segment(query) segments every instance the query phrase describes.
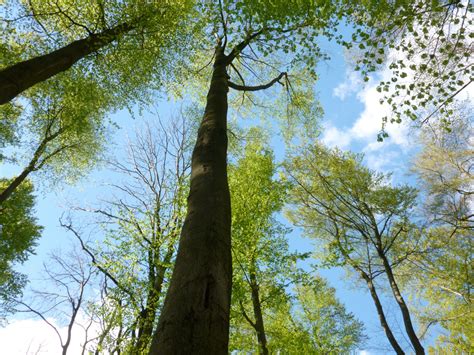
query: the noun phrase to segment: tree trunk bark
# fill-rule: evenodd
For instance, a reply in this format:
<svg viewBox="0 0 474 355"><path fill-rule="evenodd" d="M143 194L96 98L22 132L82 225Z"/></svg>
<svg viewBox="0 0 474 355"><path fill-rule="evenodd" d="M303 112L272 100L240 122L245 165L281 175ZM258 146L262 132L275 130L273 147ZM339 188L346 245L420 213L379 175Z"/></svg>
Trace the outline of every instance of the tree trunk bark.
<svg viewBox="0 0 474 355"><path fill-rule="evenodd" d="M265 332L262 312L260 299L259 294L259 290L255 274L251 272L250 276L250 280L251 284L250 283L255 322L254 326L257 336L259 347L259 353L264 355L268 355L267 341Z"/></svg>
<svg viewBox="0 0 474 355"><path fill-rule="evenodd" d="M0 192L0 205L7 200L16 189L23 182L32 171L33 170L28 167L27 168L23 170L21 174L16 177L7 187L6 189Z"/></svg>
<svg viewBox="0 0 474 355"><path fill-rule="evenodd" d="M133 23L124 23L117 26L97 34L91 34L86 38L75 41L59 49L44 55L40 56L21 62L0 70L0 105L8 102L24 91L38 83L68 69L79 60L112 42L122 35L128 32L134 28Z"/></svg>
<svg viewBox="0 0 474 355"><path fill-rule="evenodd" d="M154 338L150 350L150 354L228 354L229 318L232 275L231 250L231 219L230 198L227 177L227 111L228 75L226 71L227 60L220 46L216 51L216 57L204 115L199 130L192 157L191 182L187 214L182 231L174 270Z"/></svg>
<svg viewBox="0 0 474 355"><path fill-rule="evenodd" d="M359 271L362 277L366 282L368 286L370 293L376 307L376 308L382 328L383 328L388 340L395 351L399 355L405 354L395 338L387 321L384 313L383 308L375 288L375 286L369 276L364 273Z"/></svg>
<svg viewBox="0 0 474 355"><path fill-rule="evenodd" d="M405 329L417 355L425 354L424 349L418 337L417 336L412 323L409 310L402 296L397 284L390 265L384 253L378 249L379 256L382 260L387 277L394 296L399 307L401 311Z"/></svg>

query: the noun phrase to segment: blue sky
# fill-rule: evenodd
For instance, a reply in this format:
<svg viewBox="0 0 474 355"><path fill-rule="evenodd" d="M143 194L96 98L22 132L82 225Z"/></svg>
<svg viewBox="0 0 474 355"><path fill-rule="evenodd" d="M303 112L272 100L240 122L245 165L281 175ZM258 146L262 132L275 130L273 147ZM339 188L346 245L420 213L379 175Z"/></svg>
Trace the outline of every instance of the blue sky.
<svg viewBox="0 0 474 355"><path fill-rule="evenodd" d="M382 143L376 141L385 109L380 106L375 88L377 79L386 75L383 70L375 75L368 83L363 84L357 73L352 72L350 67L345 63L343 49L329 44L328 51L333 59L319 65L318 73L320 78L316 85L318 96L325 111L321 140L329 145L364 153L367 165L376 170L395 173L392 179L394 183L412 181L407 174L408 164L416 149L407 125L389 127L390 138ZM82 206L90 205L106 193L103 183L112 177L106 170L98 168L74 185L60 184L52 188L45 186L39 188L36 211L39 222L45 229L35 254L19 269L29 275L33 285L37 284L38 271L50 251L60 248L67 248L72 239L59 226L58 219L70 204ZM385 354L389 347L381 329L369 295L352 279L344 278L344 272L338 269L320 271L337 291L337 295L350 311L365 323L369 339L365 347L366 351L371 354ZM134 120L126 110L112 115L113 121L117 122L121 128L112 134L109 151L118 156L124 154L123 143L128 134L132 134L134 126L142 119ZM312 250L312 242L302 238L300 231L296 230L289 236L291 247L300 250ZM179 112L179 107L168 102L160 101L160 117ZM14 342L16 331L11 326L7 331L0 329L0 338L7 335ZM388 304L388 315L395 323L399 322L394 305ZM277 139L272 141L277 152L282 150L281 143ZM12 167L3 167L7 175L16 173L16 169ZM30 322L32 328L45 326L41 323ZM153 114L144 114L144 119L153 119ZM400 326L394 325L395 330Z"/></svg>

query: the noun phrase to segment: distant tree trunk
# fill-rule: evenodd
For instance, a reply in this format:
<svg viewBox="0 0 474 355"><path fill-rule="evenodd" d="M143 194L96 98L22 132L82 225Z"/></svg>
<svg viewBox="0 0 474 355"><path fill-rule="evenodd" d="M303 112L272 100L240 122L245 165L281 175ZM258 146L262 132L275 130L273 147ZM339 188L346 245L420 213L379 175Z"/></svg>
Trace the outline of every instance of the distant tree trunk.
<svg viewBox="0 0 474 355"><path fill-rule="evenodd" d="M148 291L146 307L143 313L138 321L138 334L136 344L136 348L139 354L145 353L148 349L153 333L153 327L155 322L156 312L157 312L162 291L165 274L168 268L167 266L171 261L174 249L174 246L170 246L160 266L158 266L156 275L152 279L152 284L149 291Z"/></svg>
<svg viewBox="0 0 474 355"><path fill-rule="evenodd" d="M382 328L383 328L387 338L395 351L399 355L405 354L395 338L387 321L384 313L382 305L379 298L372 280L366 273L359 269L360 276L364 279L367 284L372 298L376 307L376 308Z"/></svg>
<svg viewBox="0 0 474 355"><path fill-rule="evenodd" d="M133 23L124 23L117 26L97 34L92 34L83 39L75 41L61 48L44 55L33 58L13 65L0 70L0 105L8 102L24 91L38 83L68 69L78 61L88 55L100 49L134 28Z"/></svg>
<svg viewBox="0 0 474 355"><path fill-rule="evenodd" d="M174 270L154 338L150 350L150 354L228 354L229 318L232 275L231 250L231 217L230 198L227 177L227 111L228 75L226 69L227 59L223 52L223 48L219 46L216 51L214 66L204 116L199 129L197 140L192 156L191 178L186 217L182 231Z"/></svg>
<svg viewBox="0 0 474 355"><path fill-rule="evenodd" d="M394 296L399 307L401 311L403 320L407 334L414 348L417 355L426 354L423 347L417 336L412 323L409 310L407 305L404 300L399 289L392 271L391 265L389 263L386 256L381 249L377 249L379 255L382 260L385 271L391 288Z"/></svg>
<svg viewBox="0 0 474 355"><path fill-rule="evenodd" d="M14 178L10 184L2 191L0 191L0 204L7 200L16 189L25 181L29 174L35 171L40 168L45 164L48 159L55 155L55 153L52 153L41 162L39 164L39 161L43 154L49 142L53 140L61 134L65 129L61 129L52 134L49 133L49 127L45 136L34 152L33 156L28 164L18 176ZM57 153L61 150L56 150Z"/></svg>
<svg viewBox="0 0 474 355"><path fill-rule="evenodd" d="M338 244L341 251L344 256L351 266L358 272L361 277L366 283L369 289L369 291L376 307L377 314L378 314L380 323L385 333L387 338L395 352L399 355L405 355L404 351L398 343L386 319L384 311L373 282L373 278L357 265L349 256L345 249L338 238Z"/></svg>
<svg viewBox="0 0 474 355"><path fill-rule="evenodd" d="M255 322L253 325L256 332L259 346L259 353L264 355L268 355L267 341L264 326L261 304L259 292L259 287L256 278L255 273L250 273L250 282L252 299Z"/></svg>

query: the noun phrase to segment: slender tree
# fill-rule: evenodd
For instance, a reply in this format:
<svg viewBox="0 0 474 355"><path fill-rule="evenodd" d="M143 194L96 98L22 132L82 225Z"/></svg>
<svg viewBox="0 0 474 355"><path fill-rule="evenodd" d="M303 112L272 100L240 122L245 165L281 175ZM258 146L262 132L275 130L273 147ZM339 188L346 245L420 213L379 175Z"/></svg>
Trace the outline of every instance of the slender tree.
<svg viewBox="0 0 474 355"><path fill-rule="evenodd" d="M291 276L295 277L295 263L298 255L289 252L285 236L286 229L276 221L274 214L282 208L286 191L286 185L283 181L273 180L276 170L271 152L263 150L263 143L258 141L246 143L243 154L235 166L231 166L229 170L229 181L233 205L233 224L232 233L233 245L232 249L235 262L232 304L232 311L234 315L233 326L243 319L254 329L258 345L258 354L269 354L268 337L265 331L264 316L267 307L282 297L286 297L285 288L290 282ZM250 136L259 134L257 130L249 131ZM251 187L244 182L252 181Z"/></svg>
<svg viewBox="0 0 474 355"><path fill-rule="evenodd" d="M62 355L66 355L69 350L73 336L72 332L74 327L78 327L81 323L78 319L90 300L87 296L89 287L93 280L94 276L93 268L81 255L76 252L71 252L65 256L58 253L50 254L50 264L43 264L43 271L44 275L43 282L51 286L50 290L30 290L30 297L14 299L14 307L16 312L29 313L40 319L57 334L61 349ZM60 322L65 322L66 326L66 330L64 334L55 323L50 320L53 316ZM86 331L88 326L81 326ZM86 343L88 341L86 332Z"/></svg>
<svg viewBox="0 0 474 355"><path fill-rule="evenodd" d="M192 126L188 117L184 116L179 120L172 116L167 123L159 118L142 125L129 143L126 158L121 160L113 159L108 164L117 174L118 182L112 184L115 190L114 197L102 206L94 208L77 207L76 209L96 217L103 235L96 236L104 242L97 245L84 239L83 232L68 222L63 222L64 226L78 238L82 247L94 266L107 280L107 302L96 311L104 317L109 313L115 316L103 320L107 325L103 327L103 336L98 349L111 351L115 348L120 351L140 354L147 352L159 312L169 276L174 260L179 232L182 226L185 212L185 191L188 185L190 162L189 130Z"/></svg>
<svg viewBox="0 0 474 355"><path fill-rule="evenodd" d="M472 229L474 221L471 209L473 192L470 183L472 179L473 158L472 151L472 124L470 120L470 110L462 104L450 118L448 123L432 123L424 127L420 135L422 147L413 164L413 171L418 178L421 197L419 205L421 215L428 227L424 233L423 244L427 252L409 258L410 263L406 265L398 272L403 279L403 287L406 292L412 295L411 299L420 301L415 303L413 307L420 322L423 326L421 334L425 336L434 324L440 326L445 330L437 336L436 350L442 348L446 351L469 353L472 349L474 324L472 320L473 286L472 278L473 252Z"/></svg>
<svg viewBox="0 0 474 355"><path fill-rule="evenodd" d="M407 260L409 256L423 252L420 242L422 233L410 220L410 213L415 205L417 194L416 190L408 186L390 187L387 182L387 176L373 172L362 165L361 156L328 149L316 143L306 149L302 155L294 157L286 170L295 183L294 201L298 208L292 215L294 221L304 226L313 236L322 240L331 258L353 269L367 285L377 310L381 324L392 347L399 355L404 353L388 323L374 281L382 275L386 278L394 299L399 308L407 335L413 348L417 354L423 354L424 350L413 324L413 317L403 296L394 270Z"/></svg>

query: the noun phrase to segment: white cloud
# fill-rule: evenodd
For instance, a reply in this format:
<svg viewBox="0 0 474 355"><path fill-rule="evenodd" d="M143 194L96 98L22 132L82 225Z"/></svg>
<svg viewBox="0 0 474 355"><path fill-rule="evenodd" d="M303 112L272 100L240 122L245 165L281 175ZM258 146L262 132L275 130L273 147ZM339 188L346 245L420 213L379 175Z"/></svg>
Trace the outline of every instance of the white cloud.
<svg viewBox="0 0 474 355"><path fill-rule="evenodd" d="M373 84L366 87L358 94L358 98L364 105L364 109L350 130L350 135L356 139L365 141L371 146L371 150L378 149L384 145L382 144L376 144L376 138L382 127L382 117L390 116L390 107L385 103L380 105L380 101L382 94L377 91L377 83L373 81ZM409 128L408 123L406 120L399 124L389 122L385 128L390 137L385 143L389 142L402 147L407 147L408 143L408 132ZM385 72L381 79L386 81L386 76L391 75Z"/></svg>
<svg viewBox="0 0 474 355"><path fill-rule="evenodd" d="M323 143L331 147L336 146L342 149L348 148L352 142L361 142L365 144L364 151L375 151L392 144L402 147L404 149L408 147L409 143L408 137L409 129L408 122L403 122L399 124L395 124L387 123L386 130L389 134L390 138L383 143L377 142L377 135L380 131L382 127L382 117L390 115L390 107L386 104L380 104L382 94L377 91L377 82L372 80L364 88L361 83L357 96L358 100L363 104L364 108L352 126L348 128L339 128L329 123L324 128L322 139ZM387 71L381 73L382 79L383 80L390 75Z"/></svg>
<svg viewBox="0 0 474 355"><path fill-rule="evenodd" d="M330 124L327 124L322 140L326 144L330 146L337 146L342 149L349 147L353 143L358 142L364 144L362 151L368 154L380 150L386 150L387 146L404 150L409 149L409 124L406 120L399 124L388 122L385 128L390 137L382 143L377 142L377 134L381 131L382 125L382 118L386 116L390 117L391 108L387 103L379 104L384 95L376 90L379 80L389 81L392 74L388 67L388 63L366 83L361 80L359 72L351 72L347 74L347 80L337 86L333 91L333 95L343 100L350 94L357 91L357 99L362 103L364 108L351 127L345 129L341 129ZM405 80L410 80L412 76L409 74ZM384 161L388 161L384 157Z"/></svg>
<svg viewBox="0 0 474 355"><path fill-rule="evenodd" d="M362 85L362 81L360 77L360 74L354 71L350 71L346 70L346 74L347 76L345 80L333 89L333 96L337 97L341 100L345 100L345 98L358 91L358 90Z"/></svg>
<svg viewBox="0 0 474 355"><path fill-rule="evenodd" d="M322 141L324 144L330 147L334 147L336 146L342 149L347 148L351 142L351 137L349 132L342 130L328 124L325 127L323 132Z"/></svg>

